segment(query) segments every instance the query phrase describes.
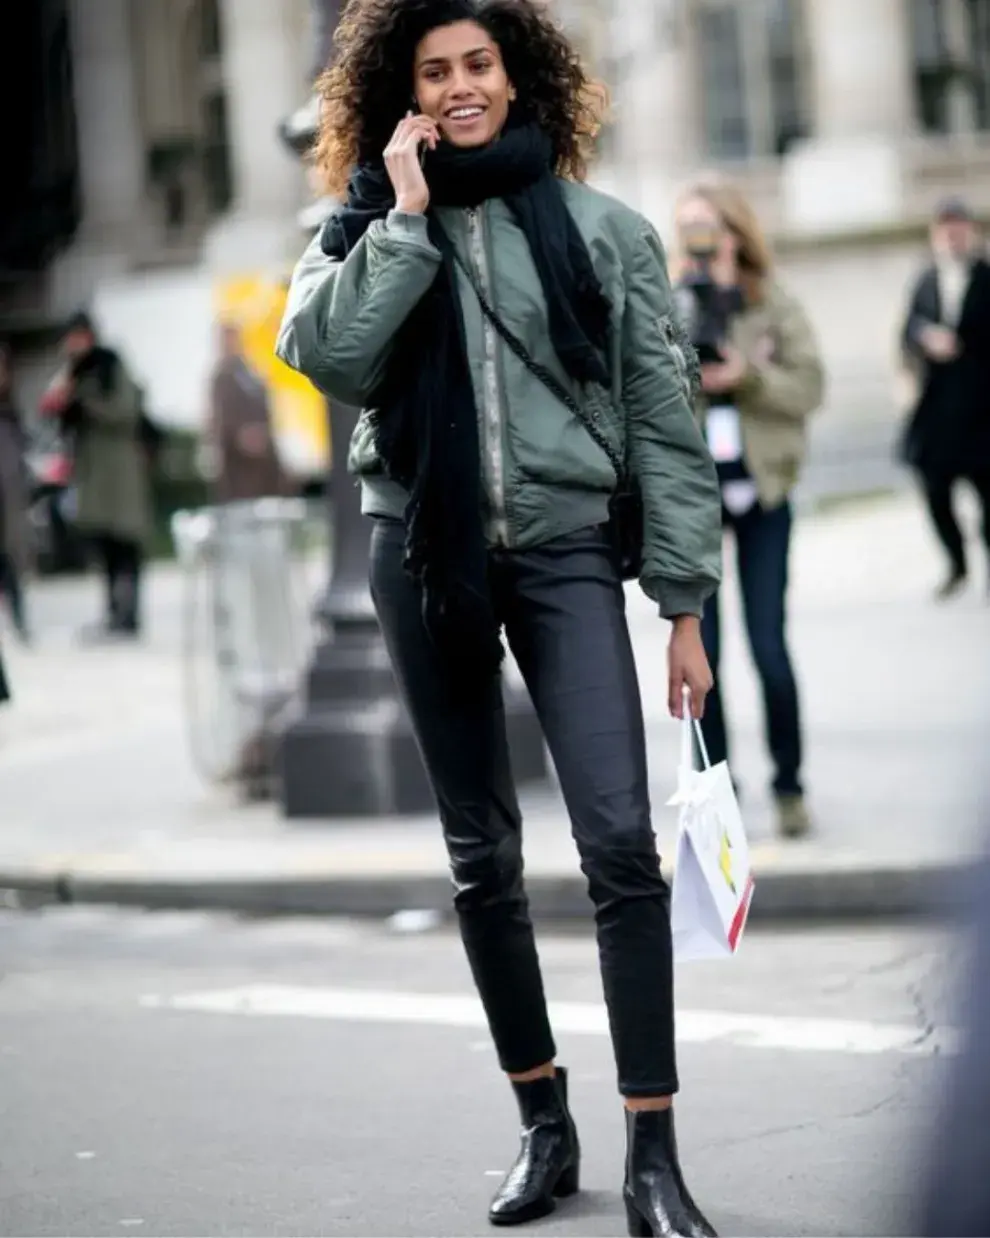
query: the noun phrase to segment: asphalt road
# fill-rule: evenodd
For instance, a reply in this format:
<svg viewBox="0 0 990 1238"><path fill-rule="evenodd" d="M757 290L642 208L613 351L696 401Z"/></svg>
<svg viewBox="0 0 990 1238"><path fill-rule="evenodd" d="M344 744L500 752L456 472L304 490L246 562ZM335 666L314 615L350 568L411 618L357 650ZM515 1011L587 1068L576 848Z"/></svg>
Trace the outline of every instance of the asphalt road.
<svg viewBox="0 0 990 1238"><path fill-rule="evenodd" d="M196 914L140 914L92 908L0 913L0 1233L7 1235L467 1235L484 1233L487 1199L516 1151L515 1112L479 1022L458 940L446 933L402 936L385 926L313 921L248 922ZM735 961L682 969L678 996L683 1094L678 1105L682 1154L694 1190L723 1235L882 1235L907 1232L918 1135L924 1131L946 1044L946 942L914 930L852 929L751 935ZM585 1149L583 1194L531 1233L615 1236L625 1232L619 1197L622 1136L592 940L581 932L543 938L542 953Z"/></svg>

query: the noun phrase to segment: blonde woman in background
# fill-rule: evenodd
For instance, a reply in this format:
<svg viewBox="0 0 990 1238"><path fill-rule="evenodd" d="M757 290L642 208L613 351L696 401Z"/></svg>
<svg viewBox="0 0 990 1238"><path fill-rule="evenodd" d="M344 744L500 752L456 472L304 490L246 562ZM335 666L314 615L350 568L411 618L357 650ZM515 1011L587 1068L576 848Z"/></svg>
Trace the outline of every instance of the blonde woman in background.
<svg viewBox="0 0 990 1238"><path fill-rule="evenodd" d="M777 281L769 245L753 208L739 188L721 179L706 178L686 189L676 207L678 301L700 353L702 394L699 411L720 478L724 526L734 538L746 629L762 688L768 748L774 765L773 786L780 832L786 837L801 837L812 828L801 779L802 736L798 693L786 636L786 594L793 513L791 499L806 455L806 421L823 401L823 366L814 334L803 308ZM708 602L703 619L703 640L717 680L701 724L712 762L728 758L727 725L717 674L721 640L720 603L717 595Z"/></svg>

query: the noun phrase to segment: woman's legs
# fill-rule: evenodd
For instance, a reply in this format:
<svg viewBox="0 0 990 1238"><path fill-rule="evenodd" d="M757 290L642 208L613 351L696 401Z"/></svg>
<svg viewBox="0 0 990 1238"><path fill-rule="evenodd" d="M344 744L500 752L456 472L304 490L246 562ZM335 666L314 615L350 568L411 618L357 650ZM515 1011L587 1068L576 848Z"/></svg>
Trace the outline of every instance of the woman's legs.
<svg viewBox="0 0 990 1238"><path fill-rule="evenodd" d="M581 532L535 550L497 555L494 577L509 640L536 707L557 770L595 908L601 966L621 1092L631 1105L665 1106L678 1086L675 1063L669 888L661 874L651 822L643 717L635 666L625 615L623 592L600 529Z"/></svg>
<svg viewBox="0 0 990 1238"><path fill-rule="evenodd" d="M454 704L447 695L432 646L422 624L420 591L402 568L405 532L401 523L376 520L371 546L371 590L393 668L412 721L438 803L455 886L455 904L468 959L486 1012L502 1068L516 1078L546 1072L555 1055L532 926L522 882L521 817L511 776L500 685L494 677L489 698L474 705Z"/></svg>
<svg viewBox="0 0 990 1238"><path fill-rule="evenodd" d="M949 559L950 573L947 584L939 591L946 597L966 579L968 567L965 540L954 508L954 478L950 473L922 473L921 478L930 519L932 526L943 546Z"/></svg>
<svg viewBox="0 0 990 1238"><path fill-rule="evenodd" d="M472 705L452 701L423 624L420 591L403 570L405 529L396 522L378 521L371 539L371 591L392 664L412 721L439 807L455 888L455 902L466 951L502 1067L511 1078L519 1107L523 1133L519 1156L492 1201L489 1217L493 1224L507 1226L534 1220L554 1210L555 1200L578 1190L580 1148L567 1103L566 1072L555 1072L555 1052L535 942L522 880L521 820L511 775L500 681L493 675L487 696Z"/></svg>
<svg viewBox="0 0 990 1238"><path fill-rule="evenodd" d="M136 634L140 628L140 588L142 568L142 550L138 543L109 534L101 534L92 539L104 575L106 603L105 629L113 633Z"/></svg>
<svg viewBox="0 0 990 1238"><path fill-rule="evenodd" d="M11 555L0 551L0 594L5 594L15 628L22 640L27 640L28 634L23 586L16 566Z"/></svg>
<svg viewBox="0 0 990 1238"><path fill-rule="evenodd" d="M763 691L768 746L775 766L774 791L780 796L801 796L802 741L798 693L786 636L786 599L792 518L790 505L785 503L771 510L755 509L737 523L739 574L747 633Z"/></svg>
<svg viewBox="0 0 990 1238"><path fill-rule="evenodd" d="M94 534L91 539L91 544L102 573L104 587L105 611L103 626L106 631L114 630L117 620L116 585L118 570L117 544L115 538L105 534Z"/></svg>
<svg viewBox="0 0 990 1238"><path fill-rule="evenodd" d="M621 1093L626 1105L627 1149L624 1195L630 1234L674 1234L705 1238L715 1233L689 1195L678 1160L670 1099L678 1088L674 1043L673 964L668 888L661 872L651 822L644 725L634 660L625 616L624 593L601 529L581 532L533 551L497 556L495 574L510 643L526 679L554 759L595 908L601 968Z"/></svg>
<svg viewBox="0 0 990 1238"><path fill-rule="evenodd" d="M116 546L116 570L115 589L117 621L122 632L135 635L140 629L140 591L142 564L142 553L140 545L132 540L118 539Z"/></svg>
<svg viewBox="0 0 990 1238"><path fill-rule="evenodd" d="M988 566L990 566L990 467L974 470L970 480L976 491L981 508L981 532L988 555Z"/></svg>

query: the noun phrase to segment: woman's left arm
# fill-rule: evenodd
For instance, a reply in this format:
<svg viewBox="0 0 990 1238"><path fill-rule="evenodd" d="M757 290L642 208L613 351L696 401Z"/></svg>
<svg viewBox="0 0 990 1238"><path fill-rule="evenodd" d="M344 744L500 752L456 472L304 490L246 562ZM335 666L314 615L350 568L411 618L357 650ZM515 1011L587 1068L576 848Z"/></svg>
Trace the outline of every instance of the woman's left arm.
<svg viewBox="0 0 990 1238"><path fill-rule="evenodd" d="M644 559L641 584L646 594L658 603L663 617L700 616L705 602L719 584L721 573L721 503L716 471L692 408L692 385L673 335L675 312L662 244L654 229L644 220L626 268L626 300L622 332L623 401L632 470L640 485L644 514Z"/></svg>
<svg viewBox="0 0 990 1238"><path fill-rule="evenodd" d="M809 318L798 301L778 288L774 294L776 298L773 349L767 355L759 352L745 356L746 371L735 393L738 399L747 401L767 416L788 420L803 420L821 406L825 391L825 374L818 343Z"/></svg>

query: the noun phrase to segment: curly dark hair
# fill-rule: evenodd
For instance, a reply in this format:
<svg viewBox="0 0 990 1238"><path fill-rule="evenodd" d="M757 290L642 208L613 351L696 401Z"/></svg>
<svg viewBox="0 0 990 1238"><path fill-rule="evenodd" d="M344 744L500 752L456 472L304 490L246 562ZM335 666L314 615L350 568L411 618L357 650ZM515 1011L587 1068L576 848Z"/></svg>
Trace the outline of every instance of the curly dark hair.
<svg viewBox="0 0 990 1238"><path fill-rule="evenodd" d="M516 105L522 115L537 122L552 141L557 174L573 180L583 180L608 107L607 90L589 77L576 50L539 0L350 0L336 29L334 59L317 84L322 102L320 131L313 156L329 194L343 195L354 164L380 158L400 119L407 113L413 89L413 65L416 46L432 29L468 19L483 27L500 47L508 76L519 94Z"/></svg>

